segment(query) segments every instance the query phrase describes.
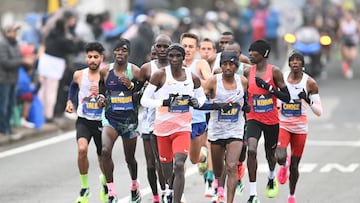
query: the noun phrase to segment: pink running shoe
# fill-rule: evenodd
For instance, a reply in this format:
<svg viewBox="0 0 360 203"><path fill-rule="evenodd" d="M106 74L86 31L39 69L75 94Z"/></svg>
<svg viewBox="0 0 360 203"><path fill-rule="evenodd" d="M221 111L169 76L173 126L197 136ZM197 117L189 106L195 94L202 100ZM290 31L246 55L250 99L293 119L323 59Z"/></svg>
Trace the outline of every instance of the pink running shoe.
<svg viewBox="0 0 360 203"><path fill-rule="evenodd" d="M291 196L289 197L288 198L288 203L296 203L296 201L295 197Z"/></svg>
<svg viewBox="0 0 360 203"><path fill-rule="evenodd" d="M286 161L286 165L284 166L280 166L280 168L277 175L277 179L280 184L285 184L288 178L288 170L290 162L290 158L291 157L287 156Z"/></svg>

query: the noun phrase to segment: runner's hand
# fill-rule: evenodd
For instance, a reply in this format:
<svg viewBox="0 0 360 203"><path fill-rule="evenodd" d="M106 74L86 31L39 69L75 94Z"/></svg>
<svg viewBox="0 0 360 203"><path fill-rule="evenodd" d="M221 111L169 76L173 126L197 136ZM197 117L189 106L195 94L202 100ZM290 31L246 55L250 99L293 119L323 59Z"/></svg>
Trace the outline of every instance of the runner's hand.
<svg viewBox="0 0 360 203"><path fill-rule="evenodd" d="M273 87L269 84L267 83L262 79L258 77L255 77L256 81L256 85L259 87L269 91L272 93L273 93Z"/></svg>

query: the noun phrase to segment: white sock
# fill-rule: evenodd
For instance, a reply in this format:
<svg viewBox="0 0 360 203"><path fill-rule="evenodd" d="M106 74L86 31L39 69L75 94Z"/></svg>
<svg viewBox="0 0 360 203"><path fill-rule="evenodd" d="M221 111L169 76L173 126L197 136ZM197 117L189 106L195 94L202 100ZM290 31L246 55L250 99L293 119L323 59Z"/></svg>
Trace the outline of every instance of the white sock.
<svg viewBox="0 0 360 203"><path fill-rule="evenodd" d="M250 190L250 196L251 196L255 195L256 197L257 193L256 186L256 182L249 182Z"/></svg>
<svg viewBox="0 0 360 203"><path fill-rule="evenodd" d="M274 179L275 177L275 172L273 171L269 171L268 179L269 178L270 179Z"/></svg>

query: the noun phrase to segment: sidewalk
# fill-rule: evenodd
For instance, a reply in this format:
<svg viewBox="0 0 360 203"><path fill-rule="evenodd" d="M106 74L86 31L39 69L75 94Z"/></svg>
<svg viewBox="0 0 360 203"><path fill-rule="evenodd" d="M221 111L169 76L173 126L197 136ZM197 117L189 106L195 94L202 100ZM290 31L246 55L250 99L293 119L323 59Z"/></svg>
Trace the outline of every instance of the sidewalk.
<svg viewBox="0 0 360 203"><path fill-rule="evenodd" d="M26 139L37 136L42 135L49 134L57 132L65 132L76 129L75 128L75 124L76 120L65 117L61 117L63 118L59 118L55 119L53 123L45 123L42 127L41 129L33 129L22 127L17 127L13 128L14 131L17 137L5 136L0 135L0 146Z"/></svg>

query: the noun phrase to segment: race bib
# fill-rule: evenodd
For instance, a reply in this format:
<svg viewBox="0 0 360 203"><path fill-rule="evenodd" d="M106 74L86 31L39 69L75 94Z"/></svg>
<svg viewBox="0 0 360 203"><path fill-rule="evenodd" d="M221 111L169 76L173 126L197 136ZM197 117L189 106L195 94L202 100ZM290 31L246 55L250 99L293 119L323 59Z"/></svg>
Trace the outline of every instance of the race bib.
<svg viewBox="0 0 360 203"><path fill-rule="evenodd" d="M296 101L293 103L282 103L281 113L286 117L297 116L295 117L300 116L302 111L301 112L302 105L301 101Z"/></svg>
<svg viewBox="0 0 360 203"><path fill-rule="evenodd" d="M84 97L82 104L82 109L84 114L89 116L94 117L101 116L102 110L102 108L99 108L98 103L97 105L96 98L94 97Z"/></svg>
<svg viewBox="0 0 360 203"><path fill-rule="evenodd" d="M173 102L169 105L168 110L169 112L176 113L182 113L189 112L189 102L190 96L186 95L187 96L183 95L184 96L179 96L175 98Z"/></svg>
<svg viewBox="0 0 360 203"><path fill-rule="evenodd" d="M274 105L273 101L272 96L271 94L267 94L263 95L253 95L252 101L252 105L254 110L254 112L261 113L263 113L271 111L274 109Z"/></svg>
<svg viewBox="0 0 360 203"><path fill-rule="evenodd" d="M238 120L240 108L240 106L234 106L227 112L223 112L219 110L218 113L218 121L225 122L237 122Z"/></svg>
<svg viewBox="0 0 360 203"><path fill-rule="evenodd" d="M134 110L132 93L129 91L125 92L121 91L123 92L112 92L110 97L110 101L111 105L113 111L121 111Z"/></svg>

